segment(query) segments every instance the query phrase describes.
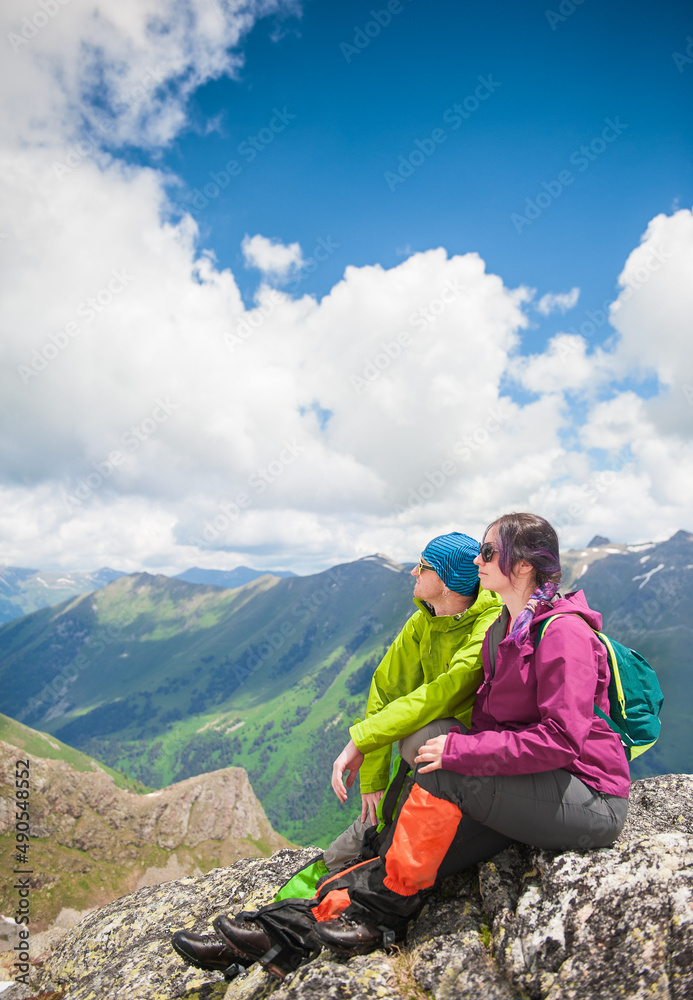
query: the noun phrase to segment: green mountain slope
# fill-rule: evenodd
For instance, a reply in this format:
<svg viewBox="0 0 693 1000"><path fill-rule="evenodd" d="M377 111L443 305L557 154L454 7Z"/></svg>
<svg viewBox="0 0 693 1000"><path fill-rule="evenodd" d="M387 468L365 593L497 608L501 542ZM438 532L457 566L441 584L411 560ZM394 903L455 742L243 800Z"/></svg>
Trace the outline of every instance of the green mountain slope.
<svg viewBox="0 0 693 1000"><path fill-rule="evenodd" d="M356 792L342 808L329 787L330 764L347 740L348 726L363 713L370 677L385 648L411 613L412 580L407 569L376 555L309 577L261 577L234 591L141 573L122 578L97 591L0 627L0 676L6 713L59 738L148 786L158 788L197 774L232 765L245 768L274 828L295 843L324 845L350 822L359 806ZM667 542L643 546L598 547L605 551L575 552L575 568L592 606L603 611L605 631L640 650L657 668L665 697L662 737L655 748L633 764L633 777L693 770L688 733L693 706L690 690L693 559L693 536L681 531Z"/></svg>
<svg viewBox="0 0 693 1000"><path fill-rule="evenodd" d="M7 693L6 710L23 721L47 731L156 788L199 772L232 764L245 767L274 827L295 842L325 842L351 819L353 808L340 808L327 783L332 761L346 741L348 726L363 709L370 676L384 649L413 609L411 602L412 581L407 570L382 557L371 557L310 577L263 577L233 591L143 574L121 578L99 591L0 627L0 681ZM21 675L27 681L20 686L11 681Z"/></svg>
<svg viewBox="0 0 693 1000"><path fill-rule="evenodd" d="M32 729L0 713L0 740L24 751L30 756L62 761L70 765L74 770L84 773L91 773L100 770L110 774L118 787L126 790L145 793L151 790L138 781L97 761L92 757L64 743L53 736Z"/></svg>

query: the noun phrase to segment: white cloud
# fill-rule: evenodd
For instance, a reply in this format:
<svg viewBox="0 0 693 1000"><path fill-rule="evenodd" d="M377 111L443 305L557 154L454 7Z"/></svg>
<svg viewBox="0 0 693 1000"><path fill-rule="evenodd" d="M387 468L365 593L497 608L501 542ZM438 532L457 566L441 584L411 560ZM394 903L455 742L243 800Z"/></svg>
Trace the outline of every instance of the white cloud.
<svg viewBox="0 0 693 1000"><path fill-rule="evenodd" d="M597 531L632 541L690 526L691 455L682 427L690 420L690 269L693 241L690 211L657 217L625 265L613 318L619 336L609 348L589 353L584 338L559 332L544 351L524 360L518 355L532 291L507 288L475 253L449 257L442 247L410 255L396 267L350 267L321 302L262 285L251 309L245 309L234 277L201 248L194 221L171 222L164 175L116 159L117 143L166 144L185 119L185 97L203 80L239 67L241 57L228 51L259 17L280 3L239 3L230 16L208 0L99 2L65 6L9 59L1 159L0 311L4 325L0 339L0 539L4 561L17 565L177 569L193 564L229 566L245 561L306 571L377 550L408 560L433 534L459 527L474 534L503 509L530 508L557 518L565 544L580 544ZM257 235L243 242L246 259L279 278L301 264L301 249ZM93 107L97 50L112 128L105 139L79 140ZM651 399L609 388L614 373L625 378L640 370L656 372L664 389ZM3 7L5 31L21 27L27 8L14 0ZM505 387L510 376L536 396L531 402L513 400ZM129 101L150 66L163 80ZM587 411L576 435L570 398L578 393ZM540 299L547 311L564 307L575 291ZM54 170L72 144L77 161L64 172ZM171 15L167 41L155 19Z"/></svg>
<svg viewBox="0 0 693 1000"><path fill-rule="evenodd" d="M97 146L115 146L125 143L156 146L169 142L185 122L185 104L191 93L207 80L237 73L243 61L237 46L259 17L289 8L298 12L298 5L277 0L235 0L234 5L206 0L93 0L66 4L48 3L49 13L38 4L27 5L23 0L6 0L0 11L0 31L6 42L3 58L3 96L0 106L0 132L33 144L62 145L66 154L71 143L96 139Z"/></svg>
<svg viewBox="0 0 693 1000"><path fill-rule="evenodd" d="M580 290L578 287L573 287L569 293L546 293L536 304L536 308L542 315L547 316L557 311L563 314L575 306L579 298Z"/></svg>
<svg viewBox="0 0 693 1000"><path fill-rule="evenodd" d="M352 267L320 302L263 287L252 309L245 310L233 276L196 251L195 226L162 224L163 190L158 174L86 164L75 181L44 183L46 201L11 199L5 215L14 221L2 311L11 320L3 343L5 380L1 397L6 432L0 440L5 482L2 528L7 562L45 566L47 562L175 569L192 563L279 565L306 570L380 549L407 559L432 535L456 526L475 533L503 509L535 508L558 521L565 544L579 544L598 530L619 538L642 538L687 524L687 501L657 484L657 443L663 441L649 414L654 402L626 392L591 404L576 453L562 441L572 419L565 394L597 383L608 362L588 355L584 339L559 333L542 353L521 362L515 358L530 292L507 289L474 253L450 258L441 248L414 255L394 268ZM114 270L132 278L24 384L17 365L30 367L79 315L80 304L99 297ZM514 370L537 396L534 403L513 403L501 386ZM102 225L82 228L79 243L73 240L75 221L99 215ZM23 178L46 165L32 153L23 163ZM617 457L595 465L589 456L596 448ZM688 457L679 482L688 488ZM674 455L673 439L661 454Z"/></svg>
<svg viewBox="0 0 693 1000"><path fill-rule="evenodd" d="M645 401L631 391L617 394L607 401L601 402L593 407L588 421L581 430L581 439L586 448L602 449L613 453L635 445L645 433L649 434L652 430L645 417Z"/></svg>
<svg viewBox="0 0 693 1000"><path fill-rule="evenodd" d="M595 356L589 356L587 352L587 341L579 335L567 333L560 333L551 338L544 352L526 357L513 358L509 366L509 373L526 389L533 393L590 391L603 381L604 372L600 372L601 351Z"/></svg>
<svg viewBox="0 0 693 1000"><path fill-rule="evenodd" d="M690 334L693 309L693 212L683 208L671 216L657 215L649 224L639 246L631 252L618 279L621 290L611 310L611 322L621 337L616 353L623 370L638 370L645 374L655 372L661 383L674 388L690 381L693 367L693 339Z"/></svg>
<svg viewBox="0 0 693 1000"><path fill-rule="evenodd" d="M284 277L292 270L300 268L304 262L300 245L296 242L286 245L278 241L269 239L259 234L250 237L246 234L242 242L242 251L246 261L246 266L255 267L267 275Z"/></svg>

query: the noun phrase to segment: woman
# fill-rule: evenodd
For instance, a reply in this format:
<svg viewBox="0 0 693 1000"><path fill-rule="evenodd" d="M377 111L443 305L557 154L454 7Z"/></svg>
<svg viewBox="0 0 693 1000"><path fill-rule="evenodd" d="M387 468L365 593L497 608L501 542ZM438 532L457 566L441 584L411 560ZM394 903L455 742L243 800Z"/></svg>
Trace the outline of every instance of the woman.
<svg viewBox="0 0 693 1000"><path fill-rule="evenodd" d="M622 829L627 810L630 771L619 738L594 711L595 704L608 714L609 672L605 649L591 628L601 626L601 616L588 607L581 591L561 598L557 593L561 575L556 531L541 517L523 513L505 515L488 527L476 561L482 588L498 592L506 606L485 637L483 648L484 679L476 697L469 732L454 731L429 740L418 750L416 781L379 856L324 879L314 900L287 900L234 919L218 917L214 926L245 960L259 959L276 975L284 975L314 948L325 945L344 955L363 953L404 938L406 923L421 906L421 892L444 876L489 857L514 841L555 850L596 848L611 845ZM560 614L537 643L539 624L555 614Z"/></svg>

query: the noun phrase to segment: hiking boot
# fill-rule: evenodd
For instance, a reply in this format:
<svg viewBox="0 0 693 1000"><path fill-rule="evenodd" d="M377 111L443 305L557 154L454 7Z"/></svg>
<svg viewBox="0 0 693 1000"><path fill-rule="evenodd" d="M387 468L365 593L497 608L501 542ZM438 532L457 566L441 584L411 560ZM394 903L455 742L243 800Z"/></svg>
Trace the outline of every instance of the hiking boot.
<svg viewBox="0 0 693 1000"><path fill-rule="evenodd" d="M379 948L386 948L404 939L406 932L405 925L396 931L389 928L358 922L342 916L334 920L325 922L318 922L315 932L322 944L341 955L350 956L369 953Z"/></svg>
<svg viewBox="0 0 693 1000"><path fill-rule="evenodd" d="M282 979L299 967L306 955L302 950L290 950L281 944L275 944L260 924L250 920L233 920L224 914L214 918L213 925L218 934L234 948L242 953L247 965L257 960L274 978Z"/></svg>
<svg viewBox="0 0 693 1000"><path fill-rule="evenodd" d="M253 921L236 921L225 915L219 915L213 921L213 925L219 936L252 961L256 961L273 948L273 943L264 929L257 923Z"/></svg>
<svg viewBox="0 0 693 1000"><path fill-rule="evenodd" d="M180 957L188 964L207 971L222 971L227 978L232 978L238 973L240 967L246 967L250 963L243 954L218 935L208 933L200 934L183 930L174 933L171 942L173 948Z"/></svg>

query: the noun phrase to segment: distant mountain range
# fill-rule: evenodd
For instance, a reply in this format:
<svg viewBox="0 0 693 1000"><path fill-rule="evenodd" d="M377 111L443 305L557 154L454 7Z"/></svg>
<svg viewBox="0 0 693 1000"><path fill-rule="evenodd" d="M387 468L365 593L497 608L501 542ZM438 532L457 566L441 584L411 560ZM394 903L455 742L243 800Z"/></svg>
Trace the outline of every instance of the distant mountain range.
<svg viewBox="0 0 693 1000"><path fill-rule="evenodd" d="M605 632L641 652L656 668L665 699L662 715L662 735L655 747L634 763L631 770L634 777L673 772L693 773L693 747L690 734L693 705L691 678L693 671L693 534L681 530L666 542L637 547L593 563L579 581L591 605L602 612Z"/></svg>
<svg viewBox="0 0 693 1000"><path fill-rule="evenodd" d="M331 762L347 740L348 724L363 713L370 677L384 650L412 611L410 570L378 554L307 577L261 576L233 590L142 573L118 578L94 593L82 595L0 627L0 676L6 713L47 732L154 788L230 764L244 766L274 828L294 842L326 844L354 816L356 801L340 808L328 785ZM657 668L665 695L663 735L656 747L633 765L633 776L693 770L688 733L693 702L690 686L693 608L693 535L682 531L666 542L624 547L604 541L563 556L567 579L576 576L591 605L603 612L606 631L640 650Z"/></svg>
<svg viewBox="0 0 693 1000"><path fill-rule="evenodd" d="M6 566L0 568L0 624L63 601L73 596L97 590L127 574L106 567L90 572L75 571L61 572L50 572L18 567ZM191 583L212 585L225 588L236 588L267 574L281 578L295 575L291 571L257 570L242 566L229 571L193 567L175 577Z"/></svg>
<svg viewBox="0 0 693 1000"><path fill-rule="evenodd" d="M0 623L10 621L39 609L59 603L74 595L93 591L104 587L124 574L107 567L91 572L45 572L33 569L6 566L0 568Z"/></svg>
<svg viewBox="0 0 693 1000"><path fill-rule="evenodd" d="M290 571L258 571L242 565L230 571L207 569L194 567L185 571L184 573L178 574L176 578L195 584L212 585L220 587L233 589L244 585L263 575L267 574L281 578L287 578L297 575Z"/></svg>
<svg viewBox="0 0 693 1000"><path fill-rule="evenodd" d="M17 567L0 567L0 624L11 621L42 608L49 607L78 595L92 592L127 574L105 567L90 572L80 571L53 572ZM221 570L192 567L172 578L193 584L214 586L229 589L241 587L264 575L270 575L281 579L296 576L291 570L256 570L246 566L239 566L231 570ZM608 539L596 536L585 549L566 551L562 556L566 576L571 578L592 562L614 552L640 551L644 546L613 545Z"/></svg>

